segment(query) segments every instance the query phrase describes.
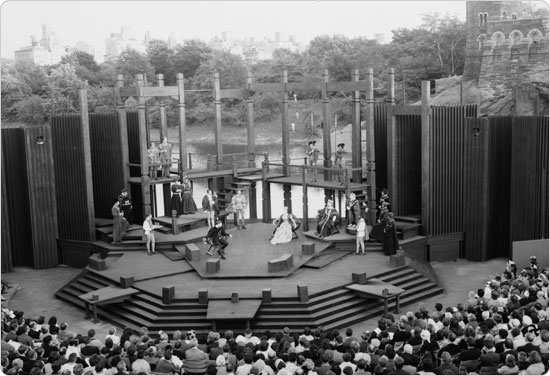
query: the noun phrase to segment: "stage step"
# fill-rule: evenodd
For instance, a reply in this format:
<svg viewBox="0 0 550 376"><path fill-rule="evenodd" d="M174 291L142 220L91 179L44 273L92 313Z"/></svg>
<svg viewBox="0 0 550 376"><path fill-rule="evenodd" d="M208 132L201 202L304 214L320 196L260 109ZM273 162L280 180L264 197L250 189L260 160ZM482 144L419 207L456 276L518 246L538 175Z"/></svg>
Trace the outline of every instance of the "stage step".
<svg viewBox="0 0 550 376"><path fill-rule="evenodd" d="M421 216L420 214L418 215L398 215L394 216L394 219L395 221L412 223L419 224L421 224Z"/></svg>
<svg viewBox="0 0 550 376"><path fill-rule="evenodd" d="M418 235L420 230L421 224L416 223L402 222L396 221L395 224L397 234L399 239L404 240Z"/></svg>

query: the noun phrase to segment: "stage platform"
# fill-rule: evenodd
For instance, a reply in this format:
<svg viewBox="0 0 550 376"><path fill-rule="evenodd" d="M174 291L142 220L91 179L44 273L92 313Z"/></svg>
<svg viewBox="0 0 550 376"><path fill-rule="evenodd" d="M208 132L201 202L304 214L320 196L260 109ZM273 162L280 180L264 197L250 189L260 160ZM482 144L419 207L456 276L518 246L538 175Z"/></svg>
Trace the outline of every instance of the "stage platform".
<svg viewBox="0 0 550 376"><path fill-rule="evenodd" d="M213 322L207 316L209 304L217 301L230 302L233 294L259 308L250 322L253 331L280 330L285 326L295 329L306 327L340 328L381 314L384 308L382 301L361 297L345 287L356 282L356 276L365 274L369 278L374 277L405 290L401 298L401 306L443 291L438 285L407 266L393 267L389 258L380 251L372 251L363 256L355 255L355 243L311 239L298 230L299 238L285 244L271 245L268 239L274 228L273 224L251 223L245 230L229 229L234 239L229 239L226 260L219 260L219 272L206 273L206 260L212 258L206 255L207 246L199 240L192 240L199 250L195 252L195 261L182 258L175 261L159 253L149 256L143 246L140 251L111 250L106 254L103 271L87 266L82 274L56 293L56 297L84 309L80 295L109 286L122 287L123 281L134 278L130 286L139 291L123 303L109 304L98 308L99 317L122 327L126 326L136 329L146 325L154 336L161 329L171 334L175 330L193 329L205 332L212 330ZM269 272L267 262L285 254L293 254L294 264L283 271ZM165 237L164 242L183 236L199 239L206 234L205 227L176 235L158 233L157 238ZM231 328L243 330L235 320L216 319L216 330ZM314 243L314 254L302 255L302 243ZM185 245L171 248L185 254Z"/></svg>

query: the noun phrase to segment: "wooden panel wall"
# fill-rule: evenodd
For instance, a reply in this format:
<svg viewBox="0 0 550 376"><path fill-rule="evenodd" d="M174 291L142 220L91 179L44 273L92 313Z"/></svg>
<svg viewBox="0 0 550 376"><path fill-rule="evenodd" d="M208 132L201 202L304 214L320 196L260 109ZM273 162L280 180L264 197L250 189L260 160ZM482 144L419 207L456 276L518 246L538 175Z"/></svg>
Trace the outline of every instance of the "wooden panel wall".
<svg viewBox="0 0 550 376"><path fill-rule="evenodd" d="M82 188L86 181L84 168L85 164L82 142L82 132L79 115L53 116L50 121L53 140L53 152L56 183L56 195L58 204L59 224L59 238L85 241L89 240L89 231L87 199Z"/></svg>
<svg viewBox="0 0 550 376"><path fill-rule="evenodd" d="M129 155L129 162L131 163L140 164L140 144L139 137L140 133L139 129L138 114L137 112L127 112L128 143ZM141 185L137 184L132 184L129 192L133 203L133 218L135 223L139 223L143 217L143 209L141 189ZM140 167L130 167L130 177L141 177L141 172Z"/></svg>
<svg viewBox="0 0 550 376"><path fill-rule="evenodd" d="M2 128L1 132L2 152L2 216L6 215L7 219L2 218L2 272L7 272L12 266L34 266L32 237L29 210L29 191L26 172L25 137L23 128ZM9 234L9 238L4 239L4 233ZM8 244L3 242L9 240Z"/></svg>
<svg viewBox="0 0 550 376"><path fill-rule="evenodd" d="M27 172L27 179L29 187L29 212L31 223L33 251L34 268L48 268L58 264L58 253L56 241L58 233L56 186L54 167L53 148L50 125L28 127L24 129ZM37 141L37 137L43 137L44 143L40 145Z"/></svg>
<svg viewBox="0 0 550 376"><path fill-rule="evenodd" d="M487 249L488 217L489 206L488 199L489 159L488 160L489 136L489 121L487 118L473 119L466 119L466 126L464 129L464 177L463 188L464 192L463 203L464 227L464 244L465 256L468 260L477 261L485 261Z"/></svg>
<svg viewBox="0 0 550 376"><path fill-rule="evenodd" d="M95 214L97 218L112 218L111 209L113 203L113 199L117 197L125 184L123 180L123 172L121 168L121 154L119 136L119 127L117 114L90 114L90 135L92 166L94 201Z"/></svg>
<svg viewBox="0 0 550 376"><path fill-rule="evenodd" d="M463 213L464 147L465 128L464 118L477 116L477 105L454 106L446 105L444 106L431 106L431 117L432 146L430 150L431 168L430 198L432 211L429 216L430 222L428 226L429 230L429 236L463 232Z"/></svg>
<svg viewBox="0 0 550 376"><path fill-rule="evenodd" d="M396 149L397 167L397 181L395 181L397 197L392 198L392 209L395 215L399 215L420 214L421 210L421 122L420 115L400 115L395 118L396 126L397 150Z"/></svg>
<svg viewBox="0 0 550 376"><path fill-rule="evenodd" d="M383 188L388 188L388 179L387 172L388 168L387 157L387 113L386 104L374 104L374 121L375 143L375 161L377 194L377 199L379 198L380 192Z"/></svg>
<svg viewBox="0 0 550 376"><path fill-rule="evenodd" d="M548 172L549 148L549 117L517 117L512 125L511 158L511 176L510 203L511 219L509 228L511 241L547 238L549 237L549 206L548 199L549 195L548 182L549 176Z"/></svg>

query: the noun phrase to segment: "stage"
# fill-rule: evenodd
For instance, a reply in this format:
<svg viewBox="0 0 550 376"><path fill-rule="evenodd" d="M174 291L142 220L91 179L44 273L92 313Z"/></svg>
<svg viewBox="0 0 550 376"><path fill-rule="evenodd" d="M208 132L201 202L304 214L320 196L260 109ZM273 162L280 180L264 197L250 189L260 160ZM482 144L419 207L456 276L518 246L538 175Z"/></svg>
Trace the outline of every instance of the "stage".
<svg viewBox="0 0 550 376"><path fill-rule="evenodd" d="M273 224L251 223L242 231L234 227L227 230L233 237L229 242L225 260L206 254L208 246L200 241L175 246L170 255L159 253L149 256L145 250L114 250L107 253L102 270L91 263L81 275L58 292L56 297L78 306L84 305L77 296L108 286L122 287L122 280L132 279L131 287L139 291L123 303L98 306L99 317L120 325L136 328L147 326L151 331L185 329L211 330L213 323L207 316L211 302L230 301L235 293L240 300L255 302L259 305L258 311L250 323L252 330L276 330L286 326L297 328L322 326L326 328L337 328L357 322L381 313L383 309L382 301L362 297L345 287L354 283L354 275L364 275L369 278L374 277L404 289L401 305L441 292L441 288L408 266L392 266L391 258L382 254L380 245L369 247L365 256L355 255L354 237L342 231L333 238L315 239L298 232L299 238L285 244L273 245L268 240L274 229ZM267 263L285 255L292 255L293 263L277 271L269 271ZM206 260L219 260L219 272L206 272ZM217 319L217 329L241 324ZM195 249L193 256L184 258L188 248ZM174 252L179 252L182 257L174 257ZM303 251L303 245L309 250Z"/></svg>

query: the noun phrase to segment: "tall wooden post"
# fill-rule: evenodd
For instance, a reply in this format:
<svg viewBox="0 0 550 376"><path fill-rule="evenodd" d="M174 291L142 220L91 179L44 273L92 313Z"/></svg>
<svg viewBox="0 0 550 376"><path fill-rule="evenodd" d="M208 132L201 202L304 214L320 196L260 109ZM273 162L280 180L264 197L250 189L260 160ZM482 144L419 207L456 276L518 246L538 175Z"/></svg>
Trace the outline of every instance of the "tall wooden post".
<svg viewBox="0 0 550 376"><path fill-rule="evenodd" d="M151 213L151 189L149 183L150 179L148 173L149 168L147 152L149 146L148 143L146 117L146 106L145 108L146 99L144 93L144 81L142 73L136 75L137 80L138 98L138 117L139 129L140 151L141 181L143 212L144 217Z"/></svg>
<svg viewBox="0 0 550 376"><path fill-rule="evenodd" d="M283 86L282 109L281 107L282 115L282 162L284 166L283 169L283 174L287 176L290 172L287 166L290 162L289 151L289 133L288 110L288 94L286 90L286 85L288 82L288 75L286 70L284 70L282 80Z"/></svg>
<svg viewBox="0 0 550 376"><path fill-rule="evenodd" d="M249 167L255 167L254 157L255 155L255 134L254 115L254 111L253 100L250 94L249 88L252 83L252 73L248 71L247 78L247 87L248 91L247 98L246 103L247 101L248 126L248 130L247 134L248 138L248 144L247 142L248 147L249 159Z"/></svg>
<svg viewBox="0 0 550 376"><path fill-rule="evenodd" d="M167 120L165 104L160 99L159 102L160 124L160 141L161 143L164 137L168 137ZM160 87L164 87L164 78L163 74L157 74L157 79L159 88Z"/></svg>
<svg viewBox="0 0 550 376"><path fill-rule="evenodd" d="M387 141L387 180L388 178L387 186L389 195L393 208L398 208L397 203L398 201L396 184L397 180L397 149L396 126L395 117L393 111L395 103L394 96L394 68L391 68L389 74L386 109L387 121L387 133L386 137Z"/></svg>
<svg viewBox="0 0 550 376"><path fill-rule="evenodd" d="M430 234L431 229L429 225L430 215L430 172L431 168L430 153L432 146L430 120L430 81L422 81L421 104L422 104L421 111L421 197L421 208L422 226L424 230L424 234Z"/></svg>
<svg viewBox="0 0 550 376"><path fill-rule="evenodd" d="M124 187L126 189L130 192L130 186L129 179L130 175L129 158L128 136L127 119L127 114L124 103L120 95L120 88L124 86L124 75L117 75L117 80L115 90L115 94L119 124L119 138L121 154L121 160L122 164L121 169L123 175Z"/></svg>
<svg viewBox="0 0 550 376"><path fill-rule="evenodd" d="M223 163L223 155L222 134L221 103L220 82L219 73L215 71L214 76L214 94L215 116L216 126L215 135L215 139L217 154L216 165L218 171Z"/></svg>
<svg viewBox="0 0 550 376"><path fill-rule="evenodd" d="M352 153L352 168L362 168L362 153L361 130L360 105L360 96L359 91L354 91L353 93L352 132L352 143L351 147ZM352 175L353 182L360 183L362 182L362 171L355 171ZM355 68L352 72L352 82L359 82L359 70Z"/></svg>
<svg viewBox="0 0 550 376"><path fill-rule="evenodd" d="M327 91L327 85L329 81L329 74L328 69L325 69L323 74L324 84L322 87L322 101L323 123L323 147L324 167L328 168L332 167L332 163L331 140L330 134L331 128L331 124L328 107L329 105L329 101ZM326 170L324 172L324 180L328 181L331 180L331 172Z"/></svg>
<svg viewBox="0 0 550 376"><path fill-rule="evenodd" d="M374 101L373 78L373 69L368 67L366 81L367 81L366 104L366 116L367 138L367 178L369 187L368 190L368 221L372 226L376 220L376 195L375 160L375 143L374 120Z"/></svg>
<svg viewBox="0 0 550 376"><path fill-rule="evenodd" d="M291 185L289 184L283 184L283 192L284 206L287 206L290 213L291 211L292 213L292 202Z"/></svg>
<svg viewBox="0 0 550 376"><path fill-rule="evenodd" d="M303 231L307 231L309 230L308 219L308 193L306 179L306 172L307 168L305 164L302 168L302 190L303 194L302 198L303 206L303 210L302 217L303 215L302 225L302 229Z"/></svg>
<svg viewBox="0 0 550 376"><path fill-rule="evenodd" d="M257 202L256 193L257 191L256 186L256 182L252 181L250 186L249 193L249 203L250 219L257 219Z"/></svg>
<svg viewBox="0 0 550 376"><path fill-rule="evenodd" d="M188 169L187 160L186 133L185 101L184 80L184 76L182 73L178 73L176 77L177 78L178 94L179 121L179 157L180 161L179 170L179 175L182 176L182 173Z"/></svg>
<svg viewBox="0 0 550 376"><path fill-rule="evenodd" d="M271 209L270 188L270 184L267 179L267 175L269 171L269 160L267 152L264 155L264 160L262 163L262 198L263 220L264 223L271 223Z"/></svg>
<svg viewBox="0 0 550 376"><path fill-rule="evenodd" d="M95 214L94 203L93 188L92 165L90 137L90 131L88 107L87 96L87 89L79 89L80 113L82 132L82 143L84 155L84 163L85 185L83 188L87 203L88 225L88 233L90 241L96 241L95 220Z"/></svg>

